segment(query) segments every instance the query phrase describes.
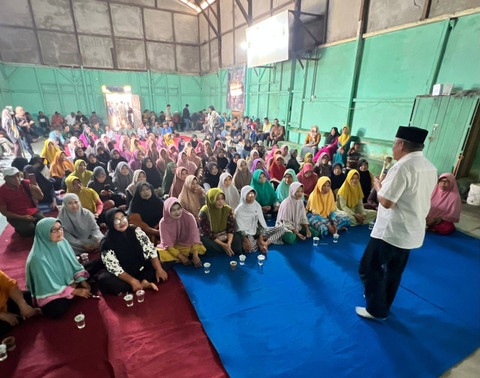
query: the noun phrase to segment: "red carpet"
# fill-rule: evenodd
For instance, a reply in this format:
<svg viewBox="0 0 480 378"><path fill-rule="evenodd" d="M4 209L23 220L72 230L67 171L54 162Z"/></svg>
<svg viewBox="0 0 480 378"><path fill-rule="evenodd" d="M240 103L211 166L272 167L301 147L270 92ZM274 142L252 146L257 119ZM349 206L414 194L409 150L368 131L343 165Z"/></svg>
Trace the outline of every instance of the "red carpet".
<svg viewBox="0 0 480 378"><path fill-rule="evenodd" d="M127 309L122 298L110 296L93 299L76 298L65 317L59 320L46 319L41 317L28 321L14 329L10 334L16 337L17 348L9 354L8 359L0 363L0 377L7 377L104 377L150 377L154 376L187 377L223 377L227 376L219 357L206 335L185 290L181 281L175 271L170 270L168 282L161 285L159 293L147 292L144 304L135 302L133 307ZM20 287L24 289L24 267L33 239L20 238L8 225L0 238L0 268L11 277L18 280ZM80 331L76 328L73 317L81 311L86 315L86 327Z"/></svg>

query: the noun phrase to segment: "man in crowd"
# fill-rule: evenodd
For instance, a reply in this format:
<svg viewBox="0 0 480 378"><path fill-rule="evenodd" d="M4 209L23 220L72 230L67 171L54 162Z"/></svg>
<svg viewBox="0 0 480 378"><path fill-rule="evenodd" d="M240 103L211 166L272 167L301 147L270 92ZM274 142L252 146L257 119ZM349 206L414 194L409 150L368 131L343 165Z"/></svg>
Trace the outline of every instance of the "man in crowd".
<svg viewBox="0 0 480 378"><path fill-rule="evenodd" d="M68 126L72 127L74 126L76 121L76 117L74 112L71 112L70 114L65 117L65 121ZM52 122L53 124L53 120L52 118Z"/></svg>
<svg viewBox="0 0 480 378"><path fill-rule="evenodd" d="M183 116L183 121L185 125L184 131L187 132L189 131L190 127L190 121L191 123L189 108L189 104L186 104L184 110L183 108L183 113L182 118Z"/></svg>
<svg viewBox="0 0 480 378"><path fill-rule="evenodd" d="M364 294L366 301L366 307L356 307L357 314L368 319L385 320L396 294L405 267L409 256L410 249L421 247L425 238L426 218L429 211L431 195L437 183L437 171L435 167L428 159L424 157L422 152L428 131L415 127L407 127L399 126L392 149L394 159L398 161L389 171L383 182L377 177L373 180L379 203L377 218L370 240L366 248L360 264L359 273L364 285Z"/></svg>
<svg viewBox="0 0 480 378"><path fill-rule="evenodd" d="M2 171L5 182L0 188L0 212L21 236L25 237L34 235L36 223L45 216L39 210L34 202L43 199L43 194L40 188L36 183L26 179L22 180L18 169L14 167L7 167Z"/></svg>

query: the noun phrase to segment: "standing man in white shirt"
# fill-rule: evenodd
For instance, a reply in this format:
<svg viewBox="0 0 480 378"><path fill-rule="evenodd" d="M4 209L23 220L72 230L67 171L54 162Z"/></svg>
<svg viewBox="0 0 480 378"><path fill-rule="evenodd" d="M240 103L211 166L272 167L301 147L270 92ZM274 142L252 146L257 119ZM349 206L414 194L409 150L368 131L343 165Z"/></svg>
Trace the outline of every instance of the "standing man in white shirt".
<svg viewBox="0 0 480 378"><path fill-rule="evenodd" d="M389 171L382 184L377 176L373 184L377 192L379 203L377 218L371 237L360 263L359 273L364 285L364 294L366 301L366 307L356 307L357 314L365 318L384 320L387 316L396 294L411 249L421 247L425 238L426 217L429 211L431 195L437 183L437 171L434 165L424 156L422 152L428 131L420 128L399 126L392 149L394 159L398 161Z"/></svg>

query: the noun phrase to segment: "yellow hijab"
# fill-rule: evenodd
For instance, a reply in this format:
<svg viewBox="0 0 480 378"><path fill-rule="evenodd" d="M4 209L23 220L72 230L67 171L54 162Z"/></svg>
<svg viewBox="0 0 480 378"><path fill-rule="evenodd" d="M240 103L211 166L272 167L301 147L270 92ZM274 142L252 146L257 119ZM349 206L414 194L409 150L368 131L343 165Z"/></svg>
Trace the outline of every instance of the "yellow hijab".
<svg viewBox="0 0 480 378"><path fill-rule="evenodd" d="M78 178L82 183L82 185L86 187L91 178L93 174L93 172L88 170L84 170L86 171L82 173L79 172L79 167L82 162L86 165L85 161L84 161L80 159L75 162L75 169L72 175Z"/></svg>
<svg viewBox="0 0 480 378"><path fill-rule="evenodd" d="M312 193L310 194L306 208L307 211L310 211L323 217L323 218L327 218L330 213L331 212L336 210L336 206L334 196L331 189L328 194L322 194L322 189L323 185L327 182L331 183L330 179L326 176L321 176L318 180L316 185Z"/></svg>
<svg viewBox="0 0 480 378"><path fill-rule="evenodd" d="M350 128L347 126L343 126L342 129L342 134L338 137L338 141L342 147L343 146L349 141L349 140L351 136L350 132ZM345 128L347 129L347 133L345 133L343 132L343 128Z"/></svg>
<svg viewBox="0 0 480 378"><path fill-rule="evenodd" d="M56 154L61 150L57 147L56 147L54 142L48 139L46 140L45 140L43 148L40 155L42 157L47 161L47 163L51 165L54 162ZM49 146L51 143L53 147Z"/></svg>
<svg viewBox="0 0 480 378"><path fill-rule="evenodd" d="M80 178L75 176L73 173L67 177L65 181L67 188L67 193L75 193L79 197L82 207L90 211L95 215L97 208L96 204L99 197L96 191L90 188L84 187L79 191L75 191L73 187L73 180L80 180Z"/></svg>
<svg viewBox="0 0 480 378"><path fill-rule="evenodd" d="M168 148L171 145L175 145L175 143L173 139L169 139L172 134L171 133L167 133L164 138L165 143Z"/></svg>
<svg viewBox="0 0 480 378"><path fill-rule="evenodd" d="M231 207L225 204L220 210L216 206L216 201L219 194L224 194L222 190L218 188L212 188L207 192L206 199L206 205L203 206L201 210L206 213L210 222L210 226L211 230L215 233L221 232L226 230Z"/></svg>
<svg viewBox="0 0 480 378"><path fill-rule="evenodd" d="M355 207L359 201L359 200L363 199L364 195L361 187L360 182L354 186L350 184L353 175L357 174L360 179L359 171L353 169L349 171L345 181L339 190L337 195L341 195L347 202L347 206L351 208Z"/></svg>
<svg viewBox="0 0 480 378"><path fill-rule="evenodd" d="M141 144L141 143L138 144L138 148L136 145L135 147L135 141L139 141L138 139L134 138L131 139L130 147L130 151L133 153L137 149L141 151L145 154L145 150Z"/></svg>

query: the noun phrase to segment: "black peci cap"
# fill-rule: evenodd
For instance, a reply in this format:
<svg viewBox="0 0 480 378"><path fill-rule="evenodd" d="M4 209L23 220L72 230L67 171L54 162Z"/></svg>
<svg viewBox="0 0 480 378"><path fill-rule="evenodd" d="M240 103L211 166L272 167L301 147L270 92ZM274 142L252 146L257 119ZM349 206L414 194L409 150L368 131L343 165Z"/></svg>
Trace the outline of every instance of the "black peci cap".
<svg viewBox="0 0 480 378"><path fill-rule="evenodd" d="M400 138L414 143L423 144L428 134L428 130L427 130L412 126L399 126L399 128L396 134L396 138Z"/></svg>

